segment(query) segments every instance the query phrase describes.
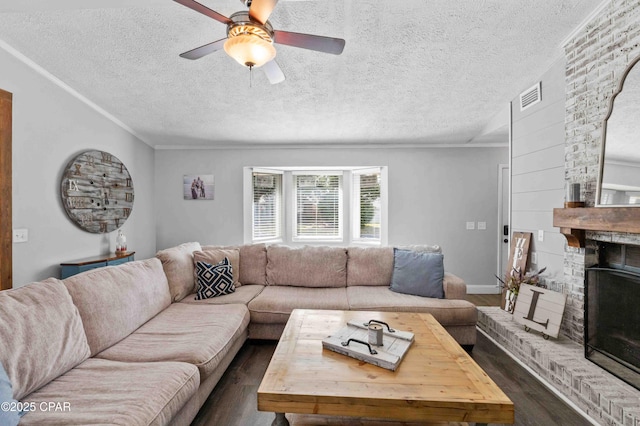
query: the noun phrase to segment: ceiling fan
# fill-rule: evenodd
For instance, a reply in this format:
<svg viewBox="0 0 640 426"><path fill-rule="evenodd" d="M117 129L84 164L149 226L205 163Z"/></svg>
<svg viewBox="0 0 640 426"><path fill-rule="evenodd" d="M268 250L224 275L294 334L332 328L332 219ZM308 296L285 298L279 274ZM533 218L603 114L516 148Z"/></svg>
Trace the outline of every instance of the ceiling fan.
<svg viewBox="0 0 640 426"><path fill-rule="evenodd" d="M204 45L180 54L181 57L194 60L224 48L225 52L239 63L250 69L261 66L271 84L276 84L284 81L285 77L279 66L274 60L276 53L273 43L287 45L337 55L341 54L345 45L345 40L337 38L274 30L268 19L276 5L278 0L241 0L250 10L237 12L228 17L224 16L193 0L173 0L217 21L227 25L227 37Z"/></svg>

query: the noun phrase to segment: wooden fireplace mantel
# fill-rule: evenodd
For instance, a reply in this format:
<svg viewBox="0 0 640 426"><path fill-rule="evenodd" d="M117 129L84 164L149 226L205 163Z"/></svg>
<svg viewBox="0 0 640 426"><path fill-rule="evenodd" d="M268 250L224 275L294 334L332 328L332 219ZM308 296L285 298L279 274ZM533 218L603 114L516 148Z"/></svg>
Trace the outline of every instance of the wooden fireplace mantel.
<svg viewBox="0 0 640 426"><path fill-rule="evenodd" d="M593 207L589 208L555 208L553 211L553 227L560 227L560 231L567 239L569 246L579 248L585 246L585 230L636 233L640 234L640 207Z"/></svg>

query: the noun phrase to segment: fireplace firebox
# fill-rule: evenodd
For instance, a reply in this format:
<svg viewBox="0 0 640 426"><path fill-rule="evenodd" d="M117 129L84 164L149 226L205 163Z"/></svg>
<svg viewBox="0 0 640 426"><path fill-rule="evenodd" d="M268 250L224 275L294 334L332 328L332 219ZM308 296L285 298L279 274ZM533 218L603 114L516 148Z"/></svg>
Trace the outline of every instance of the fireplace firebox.
<svg viewBox="0 0 640 426"><path fill-rule="evenodd" d="M587 269L585 296L585 357L640 390L640 269L635 265L637 261L636 257L640 252L637 246L616 245L609 243L598 244L599 255L599 265Z"/></svg>

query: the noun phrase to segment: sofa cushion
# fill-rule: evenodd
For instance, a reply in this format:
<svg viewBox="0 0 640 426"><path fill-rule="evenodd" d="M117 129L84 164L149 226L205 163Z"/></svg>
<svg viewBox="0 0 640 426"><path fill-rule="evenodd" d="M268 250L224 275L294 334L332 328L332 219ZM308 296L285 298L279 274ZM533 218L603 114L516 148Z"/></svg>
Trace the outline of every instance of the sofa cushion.
<svg viewBox="0 0 640 426"><path fill-rule="evenodd" d="M204 262L213 265L220 263L223 259L227 258L232 266L233 278L232 276L234 287L239 287L241 284L239 279L241 268L239 250L237 249L213 249L209 250L197 251L193 253L193 257L194 265L197 265L197 262ZM197 274L197 270L194 270L196 282L196 288L198 283Z"/></svg>
<svg viewBox="0 0 640 426"><path fill-rule="evenodd" d="M171 304L171 298L167 281L160 261L154 258L132 262L117 266L95 269L68 278L63 281L80 313L92 356L121 340Z"/></svg>
<svg viewBox="0 0 640 426"><path fill-rule="evenodd" d="M246 339L249 314L247 307L243 305L200 305L175 303L120 342L98 354L98 358L127 362L178 361L195 365L200 371L202 381L212 374L220 362L238 339Z"/></svg>
<svg viewBox="0 0 640 426"><path fill-rule="evenodd" d="M297 248L275 245L267 247L267 284L272 285L307 287L346 287L347 260L346 249L342 247L306 246Z"/></svg>
<svg viewBox="0 0 640 426"><path fill-rule="evenodd" d="M443 284L444 274L443 255L439 253L418 252L407 250L396 249L394 251L394 266L390 289L395 292L426 297L440 298L444 298L444 293Z"/></svg>
<svg viewBox="0 0 640 426"><path fill-rule="evenodd" d="M202 300L195 300L196 295L194 294L189 295L177 303L192 304L242 304L246 305L264 289L264 286L260 285L243 285L230 294Z"/></svg>
<svg viewBox="0 0 640 426"><path fill-rule="evenodd" d="M326 309L349 310L348 305L346 291L346 287L340 288L317 288L282 286L267 286L259 295L250 302L248 306L251 313L251 322L260 323L286 323L293 309L299 308L304 309Z"/></svg>
<svg viewBox="0 0 640 426"><path fill-rule="evenodd" d="M355 247L349 247L347 253L348 257L347 270L347 286L360 285L376 285L389 286L391 281L394 261L393 248L389 247L371 247L367 248Z"/></svg>
<svg viewBox="0 0 640 426"><path fill-rule="evenodd" d="M0 292L0 360L12 384L14 398L19 400L87 359L91 354L80 315L63 283L57 279L51 278L44 281L29 284L19 288Z"/></svg>
<svg viewBox="0 0 640 426"><path fill-rule="evenodd" d="M41 425L45 424L68 425L110 424L115 425L167 425L187 402L195 396L200 383L197 368L186 363L168 362L140 363L125 363L92 358L28 396L24 401L33 402L39 408L41 403L57 403L61 409L54 411L37 410L29 413L22 418L21 425Z"/></svg>
<svg viewBox="0 0 640 426"><path fill-rule="evenodd" d="M170 292L172 301L178 301L195 291L193 252L202 250L199 242L189 242L178 246L162 250L156 253L156 256L161 262L169 284Z"/></svg>
<svg viewBox="0 0 640 426"><path fill-rule="evenodd" d="M235 287L233 281L233 269L228 258L225 257L222 261L214 265L201 261L196 262L196 274L197 286L196 299L201 300L229 294L235 292Z"/></svg>
<svg viewBox="0 0 640 426"><path fill-rule="evenodd" d="M417 252L430 253L442 253L442 248L438 245L419 245L416 244L412 245L403 245L395 247L402 250L409 250Z"/></svg>
<svg viewBox="0 0 640 426"><path fill-rule="evenodd" d="M444 326L459 325L470 325L475 327L477 320L477 310L475 305L468 301L462 300L436 299L398 293L392 291L387 287L355 286L346 288L350 310L364 310L430 313L434 316L437 321Z"/></svg>
<svg viewBox="0 0 640 426"><path fill-rule="evenodd" d="M265 244L260 243L258 244L250 244L234 246L203 246L201 250L205 251L213 249L238 249L240 254L240 259L241 267L239 276L239 280L242 285L248 284L265 285L266 281L267 252Z"/></svg>
<svg viewBox="0 0 640 426"><path fill-rule="evenodd" d="M18 402L13 397L13 392L11 383L6 373L2 364L0 362L0 425L13 426L17 425L20 420L20 417L25 414L21 407L18 407ZM20 412L17 408L21 408Z"/></svg>

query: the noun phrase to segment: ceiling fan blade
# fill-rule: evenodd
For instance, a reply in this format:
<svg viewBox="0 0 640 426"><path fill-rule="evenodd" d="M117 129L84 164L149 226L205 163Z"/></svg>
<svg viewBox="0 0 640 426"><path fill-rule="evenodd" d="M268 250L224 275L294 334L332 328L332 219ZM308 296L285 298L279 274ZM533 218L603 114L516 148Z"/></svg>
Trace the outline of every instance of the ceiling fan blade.
<svg viewBox="0 0 640 426"><path fill-rule="evenodd" d="M285 77L281 69L274 59L265 64L261 67L264 71L267 77L271 84L277 84L284 81Z"/></svg>
<svg viewBox="0 0 640 426"><path fill-rule="evenodd" d="M337 38L328 37L284 31L274 30L274 39L275 43L287 45L336 55L340 55L343 51L345 44L345 40Z"/></svg>
<svg viewBox="0 0 640 426"><path fill-rule="evenodd" d="M204 56L219 50L223 48L225 41L226 43L227 38L224 38L204 45L183 53L179 55L180 57L193 60L198 59Z"/></svg>
<svg viewBox="0 0 640 426"><path fill-rule="evenodd" d="M250 16L261 23L265 24L272 12L276 5L279 0L252 0L252 2L249 11Z"/></svg>
<svg viewBox="0 0 640 426"><path fill-rule="evenodd" d="M194 10L202 14L220 22L224 24L227 24L231 22L229 18L222 15L193 0L173 0L176 2Z"/></svg>

